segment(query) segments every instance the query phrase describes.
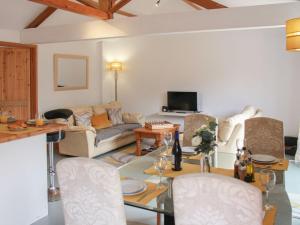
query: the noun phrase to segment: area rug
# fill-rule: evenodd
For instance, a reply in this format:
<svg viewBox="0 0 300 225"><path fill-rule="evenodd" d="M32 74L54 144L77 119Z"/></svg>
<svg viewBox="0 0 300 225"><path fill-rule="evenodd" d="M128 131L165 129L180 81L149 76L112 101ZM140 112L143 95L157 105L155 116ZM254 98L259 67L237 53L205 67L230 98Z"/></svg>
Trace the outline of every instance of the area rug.
<svg viewBox="0 0 300 225"><path fill-rule="evenodd" d="M134 144L126 146L115 150L100 156L95 159L98 159L112 165L116 167L119 167L136 159L138 157L135 155L136 145Z"/></svg>

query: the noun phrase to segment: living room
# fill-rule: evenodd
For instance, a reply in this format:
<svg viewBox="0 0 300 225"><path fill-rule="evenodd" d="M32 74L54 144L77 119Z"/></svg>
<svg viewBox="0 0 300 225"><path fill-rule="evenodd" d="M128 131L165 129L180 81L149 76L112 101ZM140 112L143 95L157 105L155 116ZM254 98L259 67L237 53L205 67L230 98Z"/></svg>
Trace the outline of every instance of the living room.
<svg viewBox="0 0 300 225"><path fill-rule="evenodd" d="M30 114L30 119L51 110L64 108L68 109L105 104L117 100L122 106L122 112L136 113L136 121L167 121L180 125L179 132L185 132L184 115L161 115L162 107L168 105L167 92L197 92L197 111L216 118L220 121L238 114L249 105L262 112L262 116L282 121L285 137L292 137L296 140L299 133L299 97L297 89L299 79L298 71L300 56L298 51L287 51L286 21L299 17L300 3L292 0L246 1L221 0L217 1L186 1L180 0L142 1L138 0L126 1L120 0L112 4L112 8L119 6L113 15L113 19L103 20L91 15L85 15L78 9L62 9L59 4L66 1L45 0L21 1L4 1L5 8L0 9L0 44L13 43L36 46L36 89L37 93L36 112ZM86 62L85 87L63 89L63 85L57 82L55 70L60 71L58 62L55 67L55 55L87 58ZM285 156L292 161L285 176L285 183L288 193L299 194L296 190L300 183L298 174L299 168L294 162L294 156ZM60 202L49 203L49 215L35 224L63 224L63 210ZM158 224L156 211L150 213L129 208L126 218L144 224ZM48 7L56 9L33 28L24 29ZM294 211L300 208L292 204L293 213L289 221L281 225L299 224L299 211L296 215ZM135 144L130 143L129 147L119 146L109 150L108 157L125 149L135 149ZM67 132L66 139L61 141L59 150L63 152L67 145L74 149L74 145L70 146ZM109 68L111 62L121 63L122 68L116 72ZM90 9L97 1L82 1L80 5ZM55 160L69 158L54 151ZM146 140L142 145L152 145L152 141ZM5 111L5 98L0 109ZM96 159L107 156L97 153ZM158 222L168 224L166 218ZM278 219L274 224L280 224ZM96 13L92 10L88 13Z"/></svg>

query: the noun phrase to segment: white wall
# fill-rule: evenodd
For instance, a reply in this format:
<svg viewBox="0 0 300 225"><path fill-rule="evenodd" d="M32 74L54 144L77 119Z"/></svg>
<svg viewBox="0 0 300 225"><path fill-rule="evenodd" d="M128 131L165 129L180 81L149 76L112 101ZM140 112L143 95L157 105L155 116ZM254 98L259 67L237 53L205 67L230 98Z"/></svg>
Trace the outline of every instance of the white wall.
<svg viewBox="0 0 300 225"><path fill-rule="evenodd" d="M13 42L20 42L20 32L16 30L10 30L4 29L0 29L0 41Z"/></svg>
<svg viewBox="0 0 300 225"><path fill-rule="evenodd" d="M138 111L148 115L158 112L162 105L166 104L166 94L167 90L186 91L198 91L200 96L199 109L206 113L218 116L226 116L240 111L245 105L250 104L261 108L265 114L284 121L286 134L291 135L296 135L298 129L300 113L298 85L300 81L299 63L300 59L300 53L290 53L285 50L285 33L284 28L273 28L271 29L262 29L209 32L126 38L122 39L108 40L103 41L103 58L104 62L116 59L124 61L126 69L119 77L119 98L127 111ZM113 75L104 71L103 80L103 101L113 100Z"/></svg>
<svg viewBox="0 0 300 225"><path fill-rule="evenodd" d="M70 42L64 43L44 44L38 45L38 95L39 111L44 112L48 110L63 107L85 105L100 103L102 102L101 77L101 53L102 49L101 44L91 41L89 42ZM81 90L54 91L53 82L53 55L56 53L82 55L89 56L89 88Z"/></svg>

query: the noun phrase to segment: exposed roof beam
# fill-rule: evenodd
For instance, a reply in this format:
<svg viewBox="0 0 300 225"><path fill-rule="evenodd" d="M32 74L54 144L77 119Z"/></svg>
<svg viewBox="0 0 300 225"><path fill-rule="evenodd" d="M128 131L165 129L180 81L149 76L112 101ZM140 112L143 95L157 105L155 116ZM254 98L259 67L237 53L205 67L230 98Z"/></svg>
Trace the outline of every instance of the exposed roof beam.
<svg viewBox="0 0 300 225"><path fill-rule="evenodd" d="M114 4L111 10L112 14L113 13L119 10L124 6L130 2L132 0L120 0L115 4Z"/></svg>
<svg viewBox="0 0 300 225"><path fill-rule="evenodd" d="M181 0L190 6L197 10L201 10L203 8L198 5L188 0Z"/></svg>
<svg viewBox="0 0 300 225"><path fill-rule="evenodd" d="M98 0L99 6L100 9L106 12L108 12L110 20L111 19L113 18L113 12L112 14L111 9L113 4L113 0Z"/></svg>
<svg viewBox="0 0 300 225"><path fill-rule="evenodd" d="M87 16L96 17L102 19L108 19L109 17L108 13L103 11L99 9L95 9L95 8L84 5L78 3L72 2L68 0L28 0L30 1L42 4L59 9L60 9Z"/></svg>
<svg viewBox="0 0 300 225"><path fill-rule="evenodd" d="M92 0L75 0L85 5L95 8L99 8L99 4L96 2Z"/></svg>
<svg viewBox="0 0 300 225"><path fill-rule="evenodd" d="M52 7L48 7L36 17L25 29L34 28L38 27L41 24L51 15L58 9Z"/></svg>
<svg viewBox="0 0 300 225"><path fill-rule="evenodd" d="M227 7L212 0L189 0L189 1L194 3L198 5L207 9L214 9L223 8L227 8Z"/></svg>
<svg viewBox="0 0 300 225"><path fill-rule="evenodd" d="M122 10L119 10L115 12L115 13L125 16L129 17L133 17L137 16L137 15L130 13L127 12Z"/></svg>

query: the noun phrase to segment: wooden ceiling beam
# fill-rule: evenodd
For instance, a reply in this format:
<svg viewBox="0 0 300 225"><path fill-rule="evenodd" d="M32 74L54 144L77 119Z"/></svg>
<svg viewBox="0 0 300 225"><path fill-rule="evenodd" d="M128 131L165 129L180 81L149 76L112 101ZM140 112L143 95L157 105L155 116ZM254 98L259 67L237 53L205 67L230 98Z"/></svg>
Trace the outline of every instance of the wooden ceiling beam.
<svg viewBox="0 0 300 225"><path fill-rule="evenodd" d="M119 10L124 6L130 2L132 0L120 0L112 6L111 12L113 13Z"/></svg>
<svg viewBox="0 0 300 225"><path fill-rule="evenodd" d="M212 0L187 0L198 5L204 8L208 9L212 9L227 8L227 7L223 5Z"/></svg>
<svg viewBox="0 0 300 225"><path fill-rule="evenodd" d="M198 5L188 0L181 0L193 8L197 10L203 10L201 9L203 8Z"/></svg>
<svg viewBox="0 0 300 225"><path fill-rule="evenodd" d="M92 0L75 0L79 2L80 2L80 3L85 5L88 6L95 8L99 8L99 4L96 2Z"/></svg>
<svg viewBox="0 0 300 225"><path fill-rule="evenodd" d="M41 24L51 15L58 9L52 7L48 7L40 13L30 24L25 27L25 29L34 28L38 27Z"/></svg>
<svg viewBox="0 0 300 225"><path fill-rule="evenodd" d="M50 7L51 7L64 10L83 15L92 17L96 17L104 20L109 18L109 17L108 13L103 11L99 9L96 9L92 7L73 2L72 2L68 0L28 0L30 1L46 5Z"/></svg>

